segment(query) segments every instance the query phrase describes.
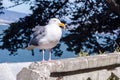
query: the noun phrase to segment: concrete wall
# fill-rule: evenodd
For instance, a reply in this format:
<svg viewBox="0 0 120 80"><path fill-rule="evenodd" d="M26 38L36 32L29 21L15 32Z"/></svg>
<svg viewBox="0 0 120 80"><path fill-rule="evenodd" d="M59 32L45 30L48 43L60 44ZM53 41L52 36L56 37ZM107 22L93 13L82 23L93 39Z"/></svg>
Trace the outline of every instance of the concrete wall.
<svg viewBox="0 0 120 80"><path fill-rule="evenodd" d="M53 62L44 62L46 63L39 62L35 62L30 65L29 68L24 68L19 72L17 76L17 80L110 80L110 78L114 78L114 80L120 80L120 53L109 53L111 54L96 55L92 56L80 57L66 59L51 61Z"/></svg>

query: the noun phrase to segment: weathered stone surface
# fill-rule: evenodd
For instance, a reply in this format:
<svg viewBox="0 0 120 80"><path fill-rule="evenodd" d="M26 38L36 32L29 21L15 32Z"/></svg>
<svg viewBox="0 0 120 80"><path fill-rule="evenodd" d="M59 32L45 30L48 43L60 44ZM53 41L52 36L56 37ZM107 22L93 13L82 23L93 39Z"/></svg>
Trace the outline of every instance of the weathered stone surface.
<svg viewBox="0 0 120 80"><path fill-rule="evenodd" d="M109 76L110 78L111 72L105 69L101 70L98 72L98 80L108 80ZM96 78L96 80L97 80L97 79Z"/></svg>
<svg viewBox="0 0 120 80"><path fill-rule="evenodd" d="M120 67L118 67L112 70L110 71L113 72L116 76L120 77Z"/></svg>
<svg viewBox="0 0 120 80"><path fill-rule="evenodd" d="M17 79L18 80L49 80L49 76L46 76L47 73L45 74L41 72L41 73L38 71L32 70L25 68L23 68L21 72L21 74L18 74ZM22 78L21 79L21 77L22 77Z"/></svg>
<svg viewBox="0 0 120 80"><path fill-rule="evenodd" d="M97 55L93 56L81 57L65 59L52 61L53 62L37 62L33 63L28 67L30 68L24 68L17 76L17 80L90 80L88 79L95 80L107 80L111 74L111 72L112 72L119 77L120 77L120 53L113 53L115 54L110 53L112 54Z"/></svg>

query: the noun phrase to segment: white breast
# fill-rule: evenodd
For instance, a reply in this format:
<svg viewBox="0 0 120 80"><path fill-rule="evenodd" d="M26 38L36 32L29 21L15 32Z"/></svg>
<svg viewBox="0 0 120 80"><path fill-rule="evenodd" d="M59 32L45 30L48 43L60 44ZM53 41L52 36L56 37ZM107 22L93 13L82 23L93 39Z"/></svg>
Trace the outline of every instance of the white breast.
<svg viewBox="0 0 120 80"><path fill-rule="evenodd" d="M60 27L55 25L52 25L46 28L47 30L46 29L47 33L46 38L51 41L53 41L60 40L62 33L62 31Z"/></svg>
<svg viewBox="0 0 120 80"><path fill-rule="evenodd" d="M46 33L45 37L42 37L44 38L39 41L41 43L39 47L41 49L50 49L56 46L60 39L62 34L62 31L60 27L56 25L50 25L46 26Z"/></svg>

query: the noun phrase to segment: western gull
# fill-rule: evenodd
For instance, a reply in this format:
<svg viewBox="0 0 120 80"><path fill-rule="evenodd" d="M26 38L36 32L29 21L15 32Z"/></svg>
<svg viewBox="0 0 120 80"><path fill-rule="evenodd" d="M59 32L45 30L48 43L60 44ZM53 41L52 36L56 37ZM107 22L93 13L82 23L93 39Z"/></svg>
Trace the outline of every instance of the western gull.
<svg viewBox="0 0 120 80"><path fill-rule="evenodd" d="M31 49L37 48L42 50L42 56L43 54L42 58L42 61L45 61L44 56L44 50L49 50L49 62L51 59L51 49L57 45L61 37L62 33L62 28L65 28L65 24L60 21L60 20L56 18L52 18L52 20L51 18L46 26L36 26L36 27L32 29L34 33L33 32L33 36L29 43L27 49L29 50L33 50Z"/></svg>

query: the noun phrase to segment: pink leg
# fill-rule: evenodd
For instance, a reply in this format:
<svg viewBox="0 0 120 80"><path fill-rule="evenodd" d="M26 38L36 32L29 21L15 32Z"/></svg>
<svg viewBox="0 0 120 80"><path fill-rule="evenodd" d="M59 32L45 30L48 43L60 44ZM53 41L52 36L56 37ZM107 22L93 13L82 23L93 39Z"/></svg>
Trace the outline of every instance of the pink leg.
<svg viewBox="0 0 120 80"><path fill-rule="evenodd" d="M42 50L42 62L45 62L44 55L44 50Z"/></svg>
<svg viewBox="0 0 120 80"><path fill-rule="evenodd" d="M51 57L51 52L52 50L50 48L49 53L49 60L47 61L51 61L52 60Z"/></svg>

